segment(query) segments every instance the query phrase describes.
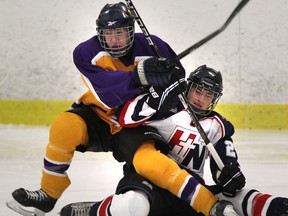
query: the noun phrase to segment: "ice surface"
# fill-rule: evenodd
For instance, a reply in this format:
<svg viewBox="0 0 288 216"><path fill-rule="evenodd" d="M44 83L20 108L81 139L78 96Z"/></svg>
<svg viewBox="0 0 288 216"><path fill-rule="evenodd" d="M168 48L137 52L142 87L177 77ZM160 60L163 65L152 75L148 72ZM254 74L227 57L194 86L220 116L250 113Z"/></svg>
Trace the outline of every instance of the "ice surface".
<svg viewBox="0 0 288 216"><path fill-rule="evenodd" d="M0 125L0 195L0 216L14 216L18 215L6 207L5 202L11 199L11 192L20 187L32 190L39 190L43 157L48 138L49 131L49 127L32 127L22 126ZM237 130L234 138L234 142L240 158L242 169L246 176L247 180L247 187L251 188L255 188L263 192L277 195L288 196L288 135L288 131L270 131L248 130ZM47 215L57 215L61 208L68 203L78 201L89 201L99 200L113 193L118 181L122 175L122 165L115 161L110 153L76 153L68 173L72 183L57 203L55 209ZM205 176L209 183L212 179L207 171Z"/></svg>

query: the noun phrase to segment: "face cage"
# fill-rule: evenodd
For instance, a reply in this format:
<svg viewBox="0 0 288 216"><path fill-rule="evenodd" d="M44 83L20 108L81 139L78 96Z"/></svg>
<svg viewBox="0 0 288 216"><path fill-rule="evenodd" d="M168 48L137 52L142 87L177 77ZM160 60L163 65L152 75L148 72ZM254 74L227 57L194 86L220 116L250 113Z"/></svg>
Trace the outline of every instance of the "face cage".
<svg viewBox="0 0 288 216"><path fill-rule="evenodd" d="M191 83L191 84L188 90L185 95L186 95L187 101L189 101L188 98L189 95L193 87L196 91L197 88L200 88L206 91L208 91L212 93L213 94L213 98L212 101L206 110L201 110L195 107L191 104L192 109L195 114L199 116L204 116L202 117L209 115L214 109L222 95L222 93L218 93L212 90L201 85L195 83Z"/></svg>
<svg viewBox="0 0 288 216"><path fill-rule="evenodd" d="M133 45L134 39L134 27L132 26L128 26L130 27L116 28L115 29L115 30L119 30L120 29L124 31L116 36L120 36L122 34L127 34L128 31L128 37L125 38L126 42L126 45L122 47L109 47L106 42L104 35L104 30L107 30L105 29L97 29L98 34L98 38L103 49L105 49L112 57L117 58L124 56L128 53ZM127 33L126 31L127 29Z"/></svg>

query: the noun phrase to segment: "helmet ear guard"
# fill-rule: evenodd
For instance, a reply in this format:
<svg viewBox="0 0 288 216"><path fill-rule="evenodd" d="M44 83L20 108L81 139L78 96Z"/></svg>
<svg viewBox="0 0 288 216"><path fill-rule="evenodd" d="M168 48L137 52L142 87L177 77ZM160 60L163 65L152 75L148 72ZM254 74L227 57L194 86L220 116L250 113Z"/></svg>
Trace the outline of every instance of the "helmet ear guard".
<svg viewBox="0 0 288 216"><path fill-rule="evenodd" d="M207 67L206 65L202 65L197 68L192 72L190 74L187 80L188 86L185 96L187 97L190 92L192 88L200 88L210 92L213 93L213 99L211 103L208 107L208 108L204 110L200 110L192 106L193 111L198 115L201 116L207 116L214 109L222 95L223 87L223 81L222 76L220 71L217 71L212 68Z"/></svg>
<svg viewBox="0 0 288 216"><path fill-rule="evenodd" d="M117 58L126 55L130 50L133 45L134 40L134 36L135 26L134 28L135 17L131 13L128 8L126 4L122 2L114 4L106 4L102 9L96 21L96 29L99 40L102 47L105 50L113 57ZM124 30L123 35L127 33L126 45L119 47L109 47L105 39L104 35L104 31L111 29L120 30ZM116 33L119 35L121 34Z"/></svg>

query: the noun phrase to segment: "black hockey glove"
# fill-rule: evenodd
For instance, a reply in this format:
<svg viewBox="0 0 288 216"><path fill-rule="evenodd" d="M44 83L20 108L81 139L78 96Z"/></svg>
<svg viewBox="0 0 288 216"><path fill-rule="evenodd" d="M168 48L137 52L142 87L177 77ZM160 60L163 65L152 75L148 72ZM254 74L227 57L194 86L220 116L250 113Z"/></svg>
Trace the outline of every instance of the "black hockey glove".
<svg viewBox="0 0 288 216"><path fill-rule="evenodd" d="M152 108L159 111L160 112L164 112L168 111L171 106L173 99L174 98L183 92L187 89L187 84L184 77L178 69L176 69L175 73L172 75L171 80L168 87L164 88L159 86L151 86L149 89L149 95L146 101L147 104Z"/></svg>
<svg viewBox="0 0 288 216"><path fill-rule="evenodd" d="M246 181L245 177L239 167L238 164L233 164L229 163L231 164L226 164L222 170L222 171L219 170L212 174L213 178L213 179L217 185L219 185L222 189L222 193L226 196L230 197L234 197L236 193L236 191L242 189L245 185Z"/></svg>
<svg viewBox="0 0 288 216"><path fill-rule="evenodd" d="M174 65L167 67L166 63L166 59L161 59L154 57L144 60L139 62L137 66L135 66L135 67L132 73L133 73L133 79L134 79L137 86L146 85L160 86L163 87L168 85L171 77L173 73L175 70L175 65Z"/></svg>

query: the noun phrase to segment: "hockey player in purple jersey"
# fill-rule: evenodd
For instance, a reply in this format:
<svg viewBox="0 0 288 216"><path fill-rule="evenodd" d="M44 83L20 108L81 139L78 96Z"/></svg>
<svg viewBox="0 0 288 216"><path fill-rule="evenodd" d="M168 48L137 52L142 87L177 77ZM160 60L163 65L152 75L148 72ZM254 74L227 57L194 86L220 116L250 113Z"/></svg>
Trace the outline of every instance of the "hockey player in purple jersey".
<svg viewBox="0 0 288 216"><path fill-rule="evenodd" d="M49 212L53 209L55 204L65 190L70 184L69 178L66 172L70 165L75 150L84 152L89 151L99 152L102 151L112 151L114 143L114 135L119 133L122 129L115 119L115 109L148 89L142 86L151 85L162 86L166 85L175 69L176 64L168 68L164 66L161 60L154 58L155 54L149 45L143 34L134 32L134 17L128 9L125 3L120 2L116 4L108 4L103 7L96 22L97 28L97 35L78 45L75 49L73 53L74 62L87 89L72 106L71 110L62 113L54 119L51 125L49 139L44 160L44 166L42 170L41 186L39 190L32 191L21 188L14 191L12 195L17 202L7 203L7 205L16 211L25 214L25 210L20 206L14 206L18 203L23 206L34 207L44 212ZM168 44L156 36L152 36L154 41L161 52L162 56L169 59L176 55ZM183 68L180 63L176 63L183 76L185 73ZM34 215L33 211L26 214Z"/></svg>
<svg viewBox="0 0 288 216"><path fill-rule="evenodd" d="M157 128L159 135L165 139L169 149L168 156L188 171L203 184L205 184L203 177L205 159L210 159L210 169L216 185L207 186L220 200L221 205L216 206L210 211L209 215L231 215L252 216L281 216L288 215L288 199L284 197L278 197L262 193L254 189L243 188L246 180L241 170L237 155L232 138L234 131L233 125L218 113L213 110L221 96L223 88L221 73L204 65L202 65L189 75L188 86L185 94L205 132L225 165L223 169L219 170L214 160L209 153L201 136L194 125L187 111L179 104L172 104L162 96L171 89L171 85L165 89L158 87L150 88L150 92L139 96L127 103L122 110L119 120L122 126L131 127L130 139L139 140L137 128L145 126ZM132 215L142 216L146 215L153 216L196 216L204 215L193 210L190 205L197 195L198 190L196 186L191 193L186 187L179 194L179 198L185 193L189 193L185 202L167 191L160 188L138 174L151 179L152 177L136 169L139 174L135 173L132 166L127 164L124 178L119 182L115 195L110 196L99 202L82 202L69 204L62 209L61 216L73 215L77 216L113 216ZM156 164L149 164L150 154L155 154L144 145L139 148L146 148L146 155L140 155L136 152L133 161L137 160L146 161L148 167ZM231 202L238 213L233 212ZM151 175L155 174L151 166ZM167 167L162 167L164 174ZM167 116L163 118L163 110ZM129 148L133 155L133 147ZM230 208L225 211L230 202ZM161 166L161 162L156 165Z"/></svg>

